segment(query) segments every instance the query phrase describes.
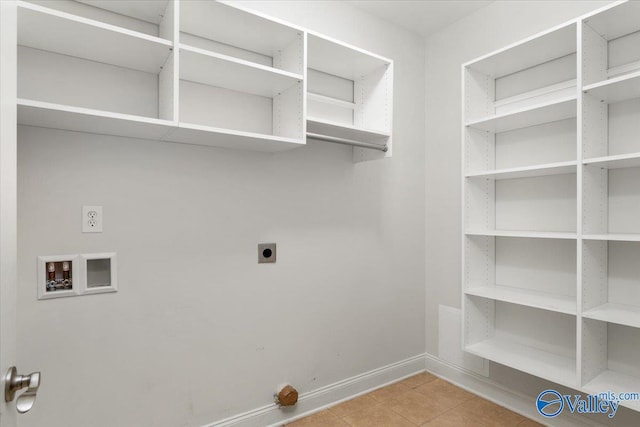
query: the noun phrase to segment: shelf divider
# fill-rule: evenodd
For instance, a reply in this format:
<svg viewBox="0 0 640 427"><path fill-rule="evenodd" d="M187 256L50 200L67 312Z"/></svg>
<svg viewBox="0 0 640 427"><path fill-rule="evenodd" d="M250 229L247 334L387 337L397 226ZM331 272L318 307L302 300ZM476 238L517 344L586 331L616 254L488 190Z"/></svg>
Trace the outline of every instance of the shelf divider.
<svg viewBox="0 0 640 427"><path fill-rule="evenodd" d="M547 293L526 289L497 285L489 286L473 286L466 290L464 294L520 305L572 315L576 315L577 311L577 304L576 297Z"/></svg>
<svg viewBox="0 0 640 427"><path fill-rule="evenodd" d="M583 388L589 393L596 394L607 391L613 391L617 393L625 392L636 393L640 390L640 378L620 373L613 370L606 370L592 380L585 384ZM636 411L640 411L640 401L620 401L621 405L627 407Z"/></svg>
<svg viewBox="0 0 640 427"><path fill-rule="evenodd" d="M587 318L623 325L640 328L640 307L633 306L624 304L612 303L609 302L598 306L584 312L582 315Z"/></svg>
<svg viewBox="0 0 640 427"><path fill-rule="evenodd" d="M501 337L494 337L466 347L466 351L473 354L542 378L570 387L576 387L577 374L575 357L571 358L555 354L532 347L513 342Z"/></svg>
<svg viewBox="0 0 640 427"><path fill-rule="evenodd" d="M171 129L169 133L162 139L171 142L227 148L249 150L267 152L277 152L299 147L305 144L304 140L235 130L185 123L180 122L178 126Z"/></svg>
<svg viewBox="0 0 640 427"><path fill-rule="evenodd" d="M307 117L307 131L312 133L365 142L377 143L384 146L384 142L391 136L388 132L362 128L350 125L315 118Z"/></svg>
<svg viewBox="0 0 640 427"><path fill-rule="evenodd" d="M576 117L577 113L575 96L566 96L559 99L517 109L513 111L503 113L481 119L471 121L466 123L466 126L480 130L498 133L562 120Z"/></svg>
<svg viewBox="0 0 640 427"><path fill-rule="evenodd" d="M289 72L202 49L180 44L180 79L185 80L266 97L272 97L284 91L303 80L303 76Z"/></svg>
<svg viewBox="0 0 640 427"><path fill-rule="evenodd" d="M625 154L584 159L583 164L592 166L596 166L605 169L616 169L636 167L640 167L640 153L631 153L629 154Z"/></svg>
<svg viewBox="0 0 640 427"><path fill-rule="evenodd" d="M632 73L624 75L586 86L582 89L585 93L609 104L620 102L640 97L640 70Z"/></svg>
<svg viewBox="0 0 640 427"><path fill-rule="evenodd" d="M508 230L469 230L464 233L468 236L511 237L534 238L563 239L572 240L577 238L577 234L573 232L554 232L532 231Z"/></svg>
<svg viewBox="0 0 640 427"><path fill-rule="evenodd" d="M18 99L18 124L24 125L107 135L158 140L162 139L175 124L174 122L165 120L78 107L57 104L32 100Z"/></svg>
<svg viewBox="0 0 640 427"><path fill-rule="evenodd" d="M558 175L576 173L577 163L576 161L564 161L566 162L561 162L538 165L521 167L500 169L477 172L467 174L465 178L488 178L497 180L523 178L530 177Z"/></svg>

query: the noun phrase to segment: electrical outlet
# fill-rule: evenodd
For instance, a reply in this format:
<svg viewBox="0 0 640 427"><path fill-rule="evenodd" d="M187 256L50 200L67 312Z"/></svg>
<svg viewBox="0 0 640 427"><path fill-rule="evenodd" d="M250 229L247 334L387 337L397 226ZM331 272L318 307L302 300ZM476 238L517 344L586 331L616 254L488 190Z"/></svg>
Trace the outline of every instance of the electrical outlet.
<svg viewBox="0 0 640 427"><path fill-rule="evenodd" d="M82 233L101 233L103 230L103 211L102 206L96 206L82 205Z"/></svg>
<svg viewBox="0 0 640 427"><path fill-rule="evenodd" d="M276 263L276 243L262 243L258 245L258 263Z"/></svg>

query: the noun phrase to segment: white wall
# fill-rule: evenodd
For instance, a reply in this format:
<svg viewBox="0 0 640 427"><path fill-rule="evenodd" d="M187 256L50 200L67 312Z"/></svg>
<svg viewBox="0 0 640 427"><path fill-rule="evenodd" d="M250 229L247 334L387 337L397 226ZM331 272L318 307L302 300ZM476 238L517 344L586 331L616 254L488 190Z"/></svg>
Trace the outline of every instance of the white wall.
<svg viewBox="0 0 640 427"><path fill-rule="evenodd" d="M426 168L426 342L427 353L438 356L439 334L438 305L459 308L461 287L461 199L460 195L461 187L461 64L610 3L606 1L497 1L434 34L426 40ZM534 397L549 384L533 377L493 363L490 368L491 379L509 389ZM638 425L637 413L621 409L614 421L604 420L608 425ZM444 334L458 334L459 330L440 325Z"/></svg>
<svg viewBox="0 0 640 427"><path fill-rule="evenodd" d="M264 11L395 59L394 157L390 160L353 164L349 147L313 142L304 148L274 155L21 127L19 131L19 358L22 371L42 370L43 382L35 409L20 419L20 426L74 427L153 426L198 426L270 403L276 386L288 380L303 393L424 352L425 251L424 100L424 40L339 2L258 2L253 5ZM116 294L36 301L36 255L41 255L117 251L120 291ZM82 203L104 205L104 234L80 234ZM257 265L257 242L278 242L278 262L274 265Z"/></svg>

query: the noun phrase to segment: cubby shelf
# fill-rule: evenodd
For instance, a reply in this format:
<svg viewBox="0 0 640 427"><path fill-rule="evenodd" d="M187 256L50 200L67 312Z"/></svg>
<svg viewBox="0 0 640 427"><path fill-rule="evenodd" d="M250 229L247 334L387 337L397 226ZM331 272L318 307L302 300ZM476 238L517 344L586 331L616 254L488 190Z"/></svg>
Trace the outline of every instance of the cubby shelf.
<svg viewBox="0 0 640 427"><path fill-rule="evenodd" d="M301 75L258 64L202 49L180 44L180 71L181 79L194 82L238 91L266 97L272 97L282 92L304 79Z"/></svg>
<svg viewBox="0 0 640 427"><path fill-rule="evenodd" d="M160 72L171 52L172 42L156 37L112 25L62 12L26 2L18 1L18 44L24 46L118 66L156 74Z"/></svg>
<svg viewBox="0 0 640 427"><path fill-rule="evenodd" d="M603 169L617 169L635 167L640 167L640 153L632 153L630 154L625 154L586 159L582 160L585 165L597 166Z"/></svg>
<svg viewBox="0 0 640 427"><path fill-rule="evenodd" d="M391 135L387 132L362 128L316 118L307 118L307 132L336 137L360 141L378 143L383 142Z"/></svg>
<svg viewBox="0 0 640 427"><path fill-rule="evenodd" d="M566 119L576 117L577 113L575 96L567 96L559 99L545 102L531 106L520 108L516 110L473 121L467 122L466 126L480 130L499 133Z"/></svg>
<svg viewBox="0 0 640 427"><path fill-rule="evenodd" d="M499 301L567 314L571 315L575 315L577 302L575 297L546 293L533 290L505 286L495 285L493 286L483 286L471 287L465 291L465 295L471 295Z"/></svg>
<svg viewBox="0 0 640 427"><path fill-rule="evenodd" d="M208 1L182 1L180 7L180 31L186 33L214 41L267 56L272 56L295 41L304 31L293 26L252 11L250 12L239 6L235 6L232 2ZM201 19L205 14L208 19Z"/></svg>
<svg viewBox="0 0 640 427"><path fill-rule="evenodd" d="M108 135L147 139L162 139L174 125L174 122L152 118L131 115L70 106L30 100L18 99L18 124L39 127Z"/></svg>
<svg viewBox="0 0 640 427"><path fill-rule="evenodd" d="M351 80L356 80L364 76L389 65L389 60L372 53L321 35L316 33L309 33L308 39L309 59L308 67L319 71Z"/></svg>
<svg viewBox="0 0 640 427"><path fill-rule="evenodd" d="M577 238L577 234L569 232L552 232L530 231L508 230L485 230L483 231L472 230L464 232L468 236L482 236L505 237L537 238L554 239L565 239L572 240Z"/></svg>
<svg viewBox="0 0 640 427"><path fill-rule="evenodd" d="M574 23L570 23L552 29L546 32L486 55L467 64L466 66L482 73L495 76L496 78L568 55L576 51L576 27Z"/></svg>
<svg viewBox="0 0 640 427"><path fill-rule="evenodd" d="M596 394L608 391L613 391L617 393L627 392L636 393L640 390L640 378L610 370L606 370L585 384L583 388L589 393ZM640 401L621 401L621 405L640 412Z"/></svg>
<svg viewBox="0 0 640 427"><path fill-rule="evenodd" d="M584 21L587 25L591 27L607 41L617 39L622 36L634 33L640 29L640 22L637 17L640 16L640 3L633 1L629 1L608 9L600 13L587 17Z"/></svg>
<svg viewBox="0 0 640 427"><path fill-rule="evenodd" d="M584 87L583 91L587 94L599 100L610 104L624 101L640 97L640 70L632 73L613 78L608 80L592 84Z"/></svg>
<svg viewBox="0 0 640 427"><path fill-rule="evenodd" d="M617 324L640 328L640 307L632 306L624 304L612 303L605 303L582 313L583 317Z"/></svg>
<svg viewBox="0 0 640 427"><path fill-rule="evenodd" d="M570 387L576 387L576 364L575 357L567 357L520 344L501 337L496 337L466 346L465 350L470 353L531 374Z"/></svg>
<svg viewBox="0 0 640 427"><path fill-rule="evenodd" d="M498 169L481 172L470 173L466 175L466 178L489 178L497 180L523 178L530 177L556 175L565 174L576 173L577 161L567 161L538 165L513 168Z"/></svg>

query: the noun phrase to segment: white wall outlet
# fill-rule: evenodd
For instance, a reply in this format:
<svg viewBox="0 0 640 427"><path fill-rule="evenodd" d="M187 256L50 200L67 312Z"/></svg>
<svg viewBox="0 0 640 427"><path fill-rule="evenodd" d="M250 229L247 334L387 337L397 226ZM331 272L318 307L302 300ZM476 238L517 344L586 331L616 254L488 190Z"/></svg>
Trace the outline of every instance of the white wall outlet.
<svg viewBox="0 0 640 427"><path fill-rule="evenodd" d="M102 206L98 206L82 205L82 233L101 233L103 230L103 210Z"/></svg>

